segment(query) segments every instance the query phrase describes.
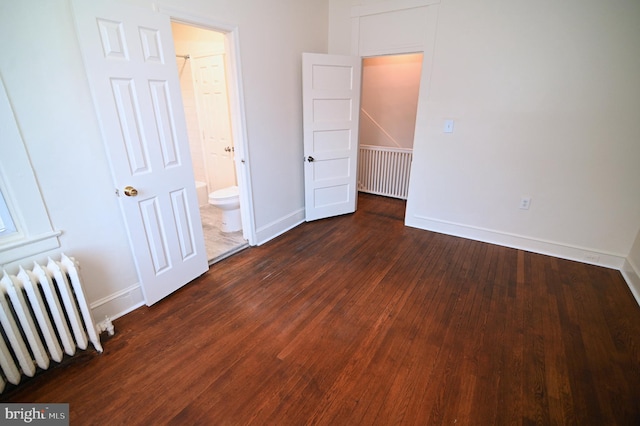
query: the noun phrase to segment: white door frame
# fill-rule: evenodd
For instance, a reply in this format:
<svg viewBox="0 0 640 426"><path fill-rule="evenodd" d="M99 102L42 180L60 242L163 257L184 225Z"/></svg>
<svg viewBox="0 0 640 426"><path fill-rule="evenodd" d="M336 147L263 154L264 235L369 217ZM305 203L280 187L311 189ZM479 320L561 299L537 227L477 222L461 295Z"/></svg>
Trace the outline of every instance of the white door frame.
<svg viewBox="0 0 640 426"><path fill-rule="evenodd" d="M438 15L441 0L396 0L351 6L351 55L363 58L384 55L422 52L423 56L414 138L414 149L416 145L415 141L426 138L425 122L421 118L426 107L432 70ZM413 196L416 174L410 172L409 190L405 212L405 225L408 219L413 213L415 200ZM424 20L409 19L409 26L406 20L397 19L397 14L423 14ZM392 33L396 37L388 37ZM410 168L413 169L415 161Z"/></svg>
<svg viewBox="0 0 640 426"><path fill-rule="evenodd" d="M225 52L228 60L226 64L228 75L227 82L233 139L235 152L236 171L240 193L241 214L244 239L252 246L257 245L257 241L251 181L251 175L245 114L240 54L238 26L218 21L210 17L198 15L188 11L154 5L155 10L170 17L171 22L189 25L221 33L225 36Z"/></svg>

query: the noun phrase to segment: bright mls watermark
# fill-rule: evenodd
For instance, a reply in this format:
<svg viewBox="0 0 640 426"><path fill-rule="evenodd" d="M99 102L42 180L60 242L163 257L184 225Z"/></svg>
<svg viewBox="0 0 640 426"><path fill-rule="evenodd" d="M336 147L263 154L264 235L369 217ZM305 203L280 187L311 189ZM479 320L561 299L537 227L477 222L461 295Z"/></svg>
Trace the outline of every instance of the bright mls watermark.
<svg viewBox="0 0 640 426"><path fill-rule="evenodd" d="M48 404L14 403L9 404L0 404L0 424L5 425L23 425L27 424L31 425L54 426L69 426L69 404L64 403Z"/></svg>

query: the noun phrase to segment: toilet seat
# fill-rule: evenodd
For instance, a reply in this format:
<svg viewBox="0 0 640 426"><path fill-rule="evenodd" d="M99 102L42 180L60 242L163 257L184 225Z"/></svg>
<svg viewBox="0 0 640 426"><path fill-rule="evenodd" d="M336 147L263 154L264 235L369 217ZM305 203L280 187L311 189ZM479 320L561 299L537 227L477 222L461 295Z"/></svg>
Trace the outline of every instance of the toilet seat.
<svg viewBox="0 0 640 426"><path fill-rule="evenodd" d="M214 191L209 194L209 199L214 201L221 202L230 201L239 197L239 190L238 186L232 186L230 187L224 188Z"/></svg>

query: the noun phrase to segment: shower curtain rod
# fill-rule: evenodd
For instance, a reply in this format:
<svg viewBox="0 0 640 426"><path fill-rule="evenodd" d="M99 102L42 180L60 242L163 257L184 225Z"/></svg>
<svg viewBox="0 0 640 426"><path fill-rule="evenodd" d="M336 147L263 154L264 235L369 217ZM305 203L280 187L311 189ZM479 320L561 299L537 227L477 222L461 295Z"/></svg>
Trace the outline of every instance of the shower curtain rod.
<svg viewBox="0 0 640 426"><path fill-rule="evenodd" d="M190 55L188 54L184 55L180 55L176 54L176 57L180 57L186 59L184 60L190 59Z"/></svg>

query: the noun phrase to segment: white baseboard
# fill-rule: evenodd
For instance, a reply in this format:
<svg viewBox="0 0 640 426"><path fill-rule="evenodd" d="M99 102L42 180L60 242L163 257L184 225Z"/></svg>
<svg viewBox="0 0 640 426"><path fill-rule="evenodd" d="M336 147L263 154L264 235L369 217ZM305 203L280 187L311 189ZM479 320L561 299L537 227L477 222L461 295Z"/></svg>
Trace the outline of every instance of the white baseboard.
<svg viewBox="0 0 640 426"><path fill-rule="evenodd" d="M624 256L596 251L590 249L562 244L555 242L540 240L514 234L505 233L493 230L475 227L416 215L412 217L407 216L404 222L407 226L494 244L570 260L621 270L626 260Z"/></svg>
<svg viewBox="0 0 640 426"><path fill-rule="evenodd" d="M106 317L112 320L116 319L136 309L144 304L144 298L140 284L136 284L125 289L94 302L90 306L95 321L100 322Z"/></svg>
<svg viewBox="0 0 640 426"><path fill-rule="evenodd" d="M421 229L518 249L584 263L612 268L620 271L638 304L640 305L640 269L625 257L609 253L600 252L584 248L566 245L548 241L539 240L513 234L504 233L477 227L459 224L415 215L414 217L405 217L405 225Z"/></svg>
<svg viewBox="0 0 640 426"><path fill-rule="evenodd" d="M528 251L551 256L620 270L638 304L640 305L640 268L625 258L620 256L552 242L533 239L527 237L459 224L417 216L411 217L405 218L405 225L416 228ZM95 321L100 322L106 317L114 320L144 305L144 298L140 284L136 284L125 289L92 303L90 307ZM305 218L304 208L269 224L257 230L258 245L263 244L304 222Z"/></svg>
<svg viewBox="0 0 640 426"><path fill-rule="evenodd" d="M97 301L93 302L90 306L95 321L100 322L106 317L114 320L144 305L144 296L140 284L136 284L125 289ZM256 233L257 245L263 244L304 222L305 216L305 212L303 208L278 220L258 229Z"/></svg>
<svg viewBox="0 0 640 426"><path fill-rule="evenodd" d="M640 305L640 268L635 265L627 259L624 264L621 272L630 289L632 293L639 305Z"/></svg>
<svg viewBox="0 0 640 426"><path fill-rule="evenodd" d="M305 218L305 210L303 208L257 229L256 232L257 245L261 245L279 236L304 222Z"/></svg>
<svg viewBox="0 0 640 426"><path fill-rule="evenodd" d="M99 323L107 317L112 320L116 319L144 305L144 296L140 284L136 284L92 303L90 306L95 321ZM305 218L305 209L300 209L284 217L258 229L256 233L257 245L261 245L295 227L304 222Z"/></svg>

